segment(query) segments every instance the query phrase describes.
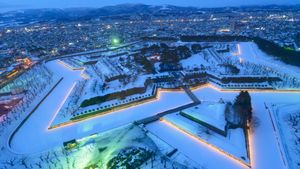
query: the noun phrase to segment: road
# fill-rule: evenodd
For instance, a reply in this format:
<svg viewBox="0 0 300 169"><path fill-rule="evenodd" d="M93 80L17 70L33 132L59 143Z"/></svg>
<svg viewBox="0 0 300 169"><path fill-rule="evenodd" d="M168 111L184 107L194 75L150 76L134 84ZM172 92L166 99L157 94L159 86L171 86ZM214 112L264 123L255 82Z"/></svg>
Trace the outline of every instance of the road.
<svg viewBox="0 0 300 169"><path fill-rule="evenodd" d="M147 117L143 119L136 121L137 124L147 124L158 120L162 117L168 114L169 114L173 113L178 112L185 109L198 105L200 103L194 102L189 104L188 104L178 107L162 112L158 113L153 116L149 117Z"/></svg>

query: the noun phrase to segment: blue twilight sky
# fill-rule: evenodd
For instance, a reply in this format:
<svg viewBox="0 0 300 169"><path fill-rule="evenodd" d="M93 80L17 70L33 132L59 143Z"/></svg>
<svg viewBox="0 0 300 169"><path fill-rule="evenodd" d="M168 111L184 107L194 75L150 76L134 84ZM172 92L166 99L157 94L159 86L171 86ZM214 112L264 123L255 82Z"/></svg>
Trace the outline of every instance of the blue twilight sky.
<svg viewBox="0 0 300 169"><path fill-rule="evenodd" d="M283 4L287 5L300 4L300 0L142 0L86 0L0 0L0 11L28 8L59 8L82 7L99 7L124 3L141 3L153 5L169 4L173 5L186 6L209 7L235 6L248 5L256 5L279 4Z"/></svg>

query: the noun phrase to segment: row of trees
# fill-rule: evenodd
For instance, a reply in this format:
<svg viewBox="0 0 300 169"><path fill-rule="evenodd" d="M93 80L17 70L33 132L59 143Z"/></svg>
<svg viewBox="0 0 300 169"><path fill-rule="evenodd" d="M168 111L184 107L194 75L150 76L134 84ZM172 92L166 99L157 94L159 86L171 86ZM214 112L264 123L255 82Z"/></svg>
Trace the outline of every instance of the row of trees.
<svg viewBox="0 0 300 169"><path fill-rule="evenodd" d="M74 115L75 113L80 107L79 108L80 102L80 98L86 93L84 93L86 85L88 80L81 80L79 81L78 81L74 88L72 92L66 101L64 105L58 114L56 118L63 118L70 117L70 115Z"/></svg>
<svg viewBox="0 0 300 169"><path fill-rule="evenodd" d="M140 94L145 93L148 85L152 83L150 79L147 79L144 84L144 87L137 87L112 93L101 96L99 96L84 100L81 104L80 107L86 107L92 105L98 104L104 102L116 99L123 99L129 96L136 94Z"/></svg>
<svg viewBox="0 0 300 169"><path fill-rule="evenodd" d="M2 116L3 121L0 121L0 122L0 138L3 132L1 132L2 131L8 126L13 124L19 119L24 116L24 114L28 108L32 106L32 104L35 100L36 97L41 93L46 90L49 85L49 84L53 84L53 74L48 68L43 65L36 65L30 70L26 72L6 86L2 89L1 88L1 92L10 92L15 89L21 88L25 90L25 92L21 94L22 98L22 99L18 104L14 106L10 112ZM38 74L35 72L39 72Z"/></svg>
<svg viewBox="0 0 300 169"><path fill-rule="evenodd" d="M292 113L286 116L286 121L290 127L291 132L293 136L293 141L290 142L290 144L293 148L295 152L298 156L298 158L296 157L298 164L298 168L300 165L300 145L300 130L299 132L300 126L300 111L299 111L295 113Z"/></svg>
<svg viewBox="0 0 300 169"><path fill-rule="evenodd" d="M300 66L300 52L292 50L291 50L281 47L274 43L267 40L261 39L263 38L255 37L257 38L253 38L253 40L258 46L261 50L270 55L278 58L284 62L295 66Z"/></svg>
<svg viewBox="0 0 300 169"><path fill-rule="evenodd" d="M41 93L45 92L45 90L49 89L49 86L53 85L54 80L53 73L43 64L38 64L31 69L26 72L9 84L4 90L8 90L8 91L12 90L16 88L22 88L26 91L23 95L22 101L17 104L10 112L4 115L0 121L0 138L6 137L10 128L15 128L15 124L16 125L27 115L28 109L32 107L34 103ZM50 160L50 154L41 155L33 160L27 157L23 156L18 156L14 154L7 154L11 152L6 151L4 145L0 150L0 168L6 169L15 168L23 168L27 169L32 168L43 168L42 165L43 162ZM6 139L0 140L0 144L5 145L3 143Z"/></svg>

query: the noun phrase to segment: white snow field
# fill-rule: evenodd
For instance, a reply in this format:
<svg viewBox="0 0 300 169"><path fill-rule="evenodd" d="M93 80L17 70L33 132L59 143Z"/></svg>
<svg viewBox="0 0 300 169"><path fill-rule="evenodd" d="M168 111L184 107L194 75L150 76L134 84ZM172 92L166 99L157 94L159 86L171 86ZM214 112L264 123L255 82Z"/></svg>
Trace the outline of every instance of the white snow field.
<svg viewBox="0 0 300 169"><path fill-rule="evenodd" d="M192 102L186 93L182 92L161 92L159 99L136 106L90 119L51 130L48 130L48 128L58 112L66 98L72 89L77 80L79 80L81 71L74 71L67 69L63 66L55 61L48 63L49 67L65 78L62 81L49 96L45 100L16 134L12 141L11 148L12 146L13 151L20 153L34 153L47 150L63 144L63 142L78 138L81 138L88 135L104 131L118 127L144 118L149 117L161 112L190 103ZM24 138L26 138L26 146L24 146Z"/></svg>
<svg viewBox="0 0 300 169"><path fill-rule="evenodd" d="M48 128L62 106L75 85L82 79L82 70L71 70L56 61L51 61L46 64L48 68L55 72L56 75L63 77L63 79L17 132L12 140L10 150L14 153L28 156L51 150L55 147L61 147L64 142L69 140L82 138L92 134L107 131L133 122L179 106L191 103L190 99L185 92L161 92L159 99L136 106L71 124L50 130ZM288 157L284 148L283 144L289 144L287 140L277 139L281 134L274 130L272 123L272 117L266 108L265 103L271 103L275 105L286 103L289 104L300 104L300 92L293 91L287 92L269 91L250 92L252 99L254 120L257 122L250 134L250 150L251 168L256 169L276 169L289 168L288 163ZM170 146L177 149L180 154L191 159L195 163L200 164L208 169L232 169L249 168L243 165L222 153L175 128L162 121L156 121L145 126L148 130ZM253 43L240 43L240 47L241 51L239 57L250 62L255 62L266 65L291 75L299 77L300 73L299 69L284 64L260 52ZM220 99L233 101L239 91L220 90L208 84L207 86L194 90L194 94L202 101L215 102L219 101ZM184 66L191 67L195 65L185 62ZM192 59L196 59L200 56L196 56ZM238 144L238 138L235 144Z"/></svg>
<svg viewBox="0 0 300 169"><path fill-rule="evenodd" d="M150 124L145 127L150 131L155 134L169 144L175 148L177 148L179 152L187 156L194 161L209 169L216 169L220 168L233 169L239 169L243 167L238 163L232 160L228 157L221 153L203 144L197 140L184 133L179 131L163 122L159 121Z"/></svg>
<svg viewBox="0 0 300 169"><path fill-rule="evenodd" d="M268 104L269 109L270 107L270 112L274 121L274 130L278 130L278 138L282 143L283 150L286 156L289 168L296 169L300 167L299 151L300 149L299 145L299 141L300 111L300 105L299 103L295 104L288 103L284 104L280 104L278 105L272 104Z"/></svg>
<svg viewBox="0 0 300 169"><path fill-rule="evenodd" d="M80 75L81 71L74 71L67 69L62 65L55 61L52 61L47 63L48 68L63 78L63 79L53 91L43 102L39 107L32 115L28 120L16 134L12 141L11 145L14 150L18 152L18 146L22 147L27 150L27 152L33 151L40 146L42 147L48 145L47 139L40 133L47 133L47 130L52 117L54 116L65 98L66 93L69 92L77 80L81 79ZM34 140L34 144L27 144L24 147L23 141L26 137L26 143L30 143L30 140ZM63 137L58 135L55 137L59 138ZM38 129L41 132L37 132Z"/></svg>
<svg viewBox="0 0 300 169"><path fill-rule="evenodd" d="M300 92L271 92L264 91L260 92L251 92L254 119L258 121L259 125L254 128L250 135L250 155L252 168L257 169L263 169L268 168L277 169L288 168L287 165L286 158L282 157L280 152L282 148L276 138L276 133L274 133L271 120L267 110L266 109L264 103L267 102L271 102L277 104L288 102L289 103L299 103ZM235 168L248 168L244 165L242 165L221 153L217 153L208 146L199 144L196 140L190 137L182 132L171 127L162 122L157 122L147 125L147 129L153 132L183 153L199 163L204 162L207 168L224 168L225 165L228 169ZM194 93L200 100L213 101L218 101L221 97L225 100L233 100L238 93L239 92L223 91L219 90L211 86L200 88L194 91Z"/></svg>
<svg viewBox="0 0 300 169"><path fill-rule="evenodd" d="M141 119L155 114L190 102L189 98L182 92L162 92L159 100L143 104L139 106L123 110L115 113L109 114L84 121L67 126L52 130L47 129L50 124L51 120L55 116L58 109L65 96L76 81L81 78L78 71L72 71L65 68L55 62L50 62L49 67L55 67L59 74L65 77L63 81L57 87L53 92L41 105L15 136L12 142L12 147L13 151L21 153L34 153L44 151L50 149L74 138L80 138L95 133L108 130L131 122L135 120ZM254 131L250 139L251 164L255 169L268 168L277 169L286 167L280 154L280 148L276 140L269 115L265 109L264 102L280 103L285 102L299 102L300 93L292 92L255 92L251 94L253 102L254 114L259 120L260 124ZM147 126L148 129L161 137L168 143L177 148L182 153L202 165L204 161L207 168L218 168L222 166L228 166L228 168L241 168L245 167L234 161L223 154L217 153L209 147L200 144L195 140L184 134L160 122L156 122ZM201 100L218 101L221 97L225 100L232 100L239 92L222 92L211 87L206 87L195 90L194 92ZM26 137L26 147L23 142Z"/></svg>
<svg viewBox="0 0 300 169"><path fill-rule="evenodd" d="M255 43L249 42L242 42L238 43L240 49L240 53L239 57L240 57L244 60L252 63L259 64L272 68L283 73L285 73L291 76L294 76L299 77L300 75L300 69L297 67L283 63L282 61L277 60L273 57L272 57L261 51Z"/></svg>
<svg viewBox="0 0 300 169"><path fill-rule="evenodd" d="M224 151L223 155L227 156L231 156L236 160L243 163L243 165L249 165L249 160L247 156L245 137L243 130L240 128L232 130L232 129L228 130L228 134L227 137L222 136L219 134L211 130L207 130L207 128L184 117L178 114L172 114L168 115L163 118L166 123L177 128L181 131L185 132L194 136L198 139L200 137L201 141L218 148L220 151Z"/></svg>
<svg viewBox="0 0 300 169"><path fill-rule="evenodd" d="M204 122L221 130L224 131L225 129L226 122L225 117L225 110L226 104L219 103L213 102L202 102L202 103L194 107L189 108L182 111L184 113L189 115L194 118L198 119Z"/></svg>

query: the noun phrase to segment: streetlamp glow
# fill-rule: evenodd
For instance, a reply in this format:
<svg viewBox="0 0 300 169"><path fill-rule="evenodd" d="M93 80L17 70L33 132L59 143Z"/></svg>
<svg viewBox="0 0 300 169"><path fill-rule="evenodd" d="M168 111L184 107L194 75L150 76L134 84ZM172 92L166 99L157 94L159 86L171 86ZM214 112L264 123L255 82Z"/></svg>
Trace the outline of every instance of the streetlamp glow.
<svg viewBox="0 0 300 169"><path fill-rule="evenodd" d="M113 38L112 40L112 44L115 45L119 44L120 42L121 41L117 38Z"/></svg>

